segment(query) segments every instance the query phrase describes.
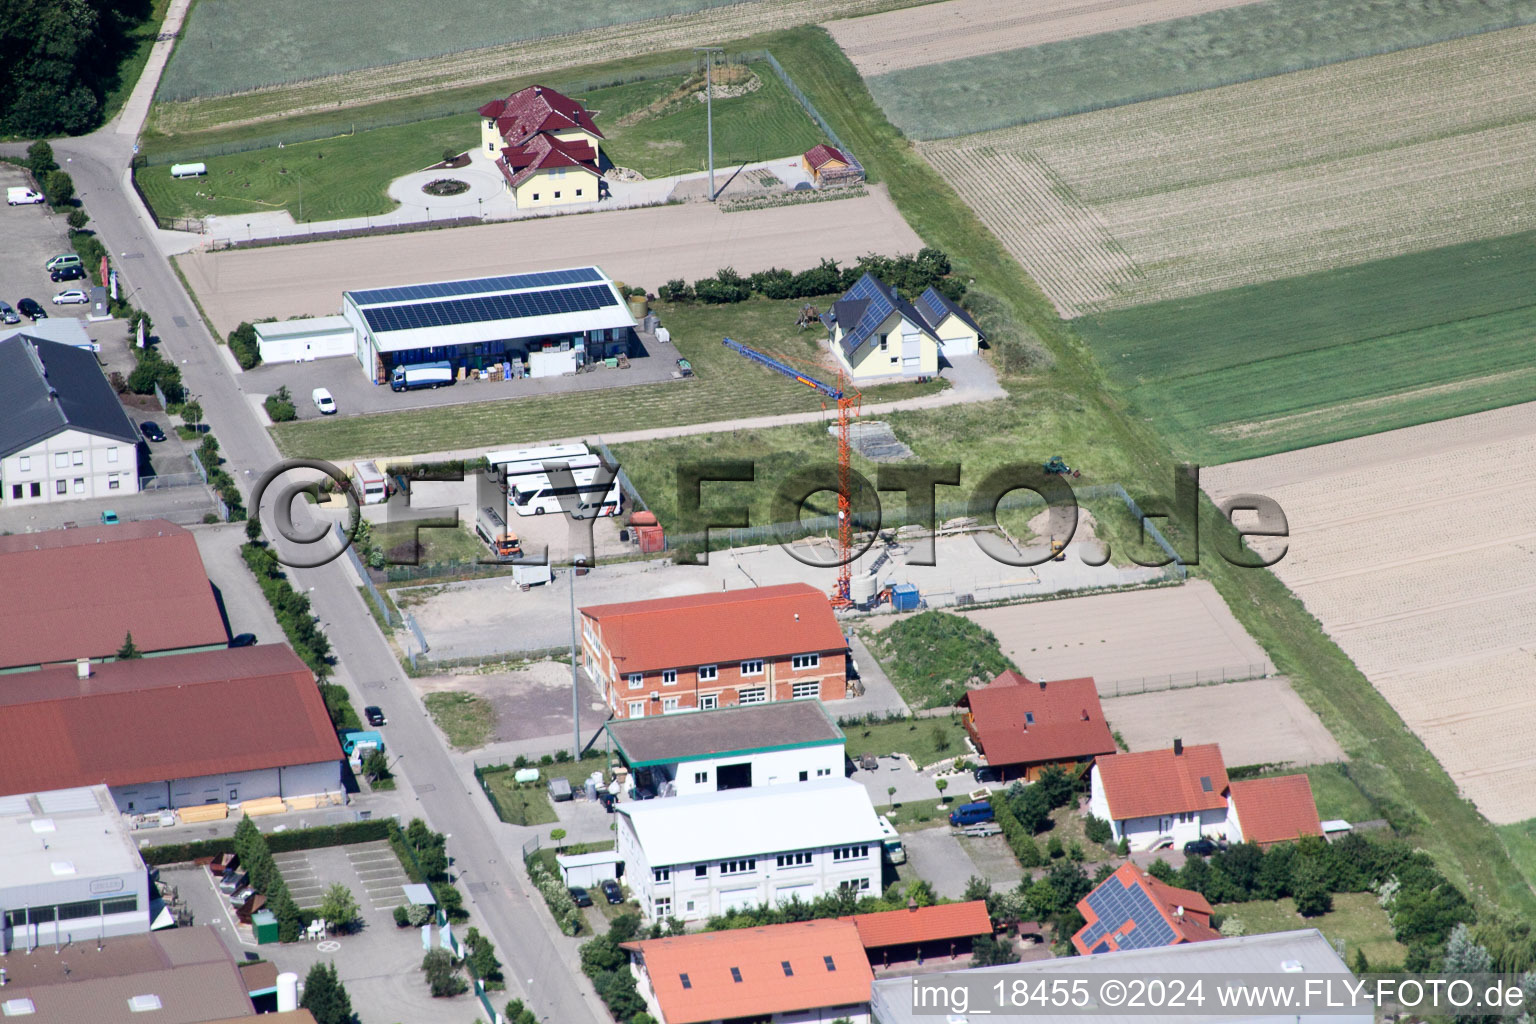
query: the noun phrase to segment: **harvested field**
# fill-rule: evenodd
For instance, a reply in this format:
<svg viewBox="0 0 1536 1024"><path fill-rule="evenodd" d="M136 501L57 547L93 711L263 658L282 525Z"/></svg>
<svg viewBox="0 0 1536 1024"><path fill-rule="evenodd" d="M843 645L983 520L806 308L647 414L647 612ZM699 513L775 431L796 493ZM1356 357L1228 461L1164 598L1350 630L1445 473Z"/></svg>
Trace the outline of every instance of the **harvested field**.
<svg viewBox="0 0 1536 1024"><path fill-rule="evenodd" d="M207 314L222 334L246 320L336 313L342 290L504 274L595 263L616 279L655 287L670 278L698 279L730 264L745 273L776 266L803 271L828 256L846 262L872 251L891 254L915 252L923 245L879 186L865 196L837 202L726 214L703 203L609 211L453 229L185 255L176 259ZM550 252L561 254L552 265Z"/></svg>
<svg viewBox="0 0 1536 1024"><path fill-rule="evenodd" d="M1536 480L1536 405L1528 404L1206 470L1205 487L1214 496L1255 490L1281 502L1290 522L1289 554L1274 568L1433 753L1469 799L1495 824L1536 818L1536 760L1524 738L1536 727L1536 703L1530 688L1536 669Z"/></svg>
<svg viewBox="0 0 1536 1024"><path fill-rule="evenodd" d="M327 111L509 79L538 75L612 60L616 55L651 52L658 47L680 50L836 18L872 13L907 5L912 0L749 0L670 16L415 59L421 52L376 53L372 60L398 61L283 84L279 82L315 75L308 64L266 73L268 85L233 94L156 103L149 123L155 132L173 134L268 121L315 111ZM325 5L308 5L309 11L328 12ZM696 3L675 3L674 8L701 6ZM249 37L235 37L244 45ZM182 45L175 57L189 48Z"/></svg>
<svg viewBox="0 0 1536 1024"><path fill-rule="evenodd" d="M1056 679L1093 676L1103 697L1265 675L1274 670L1263 651L1244 631L1210 583L1193 579L1180 586L1062 599L966 612L964 616L996 634L1005 654L1031 679Z"/></svg>
<svg viewBox="0 0 1536 1024"><path fill-rule="evenodd" d="M1107 32L1249 4L1257 0L1112 0L1108 3L1086 3L1082 0L1038 0L1027 5L1005 6L990 0L945 0L939 3L832 22L824 26L861 74L866 78L902 68L920 67Z"/></svg>
<svg viewBox="0 0 1536 1024"><path fill-rule="evenodd" d="M1039 283L1064 317L1186 297L1536 228L1536 200L1527 171L1536 154L1536 95L1527 86L1536 74L1536 27L1526 27L1200 92L925 145L920 148Z"/></svg>
<svg viewBox="0 0 1536 1024"><path fill-rule="evenodd" d="M1283 676L1263 679L1105 699L1102 703L1106 719L1133 751L1167 748L1176 736L1188 744L1219 743L1227 766L1283 764L1295 767L1344 760L1343 750L1316 715L1300 698Z"/></svg>

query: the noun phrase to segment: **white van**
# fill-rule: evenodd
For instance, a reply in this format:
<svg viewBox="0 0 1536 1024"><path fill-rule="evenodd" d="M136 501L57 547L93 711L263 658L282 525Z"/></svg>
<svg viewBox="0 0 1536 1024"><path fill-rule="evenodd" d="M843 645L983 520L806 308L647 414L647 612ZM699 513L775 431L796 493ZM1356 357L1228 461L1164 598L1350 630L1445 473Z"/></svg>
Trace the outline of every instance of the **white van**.
<svg viewBox="0 0 1536 1024"><path fill-rule="evenodd" d="M176 164L171 166L171 177L176 178L191 178L206 175L207 169L205 163L191 163L189 164Z"/></svg>
<svg viewBox="0 0 1536 1024"><path fill-rule="evenodd" d="M337 413L337 406L332 396L326 388L317 388L312 391L312 401L322 415L328 415Z"/></svg>

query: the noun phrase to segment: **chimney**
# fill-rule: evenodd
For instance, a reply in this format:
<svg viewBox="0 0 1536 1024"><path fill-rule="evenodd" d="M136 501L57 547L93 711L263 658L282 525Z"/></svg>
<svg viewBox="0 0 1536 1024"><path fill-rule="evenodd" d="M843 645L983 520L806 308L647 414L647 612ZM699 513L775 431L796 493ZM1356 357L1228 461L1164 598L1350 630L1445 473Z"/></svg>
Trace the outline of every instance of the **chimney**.
<svg viewBox="0 0 1536 1024"><path fill-rule="evenodd" d="M534 89L536 95L542 95L542 86L536 85L535 84Z"/></svg>
<svg viewBox="0 0 1536 1024"><path fill-rule="evenodd" d="M82 680L91 677L91 663L89 658L79 658L77 661L77 678Z"/></svg>
<svg viewBox="0 0 1536 1024"><path fill-rule="evenodd" d="M1183 744L1181 738L1175 738L1173 741L1173 752L1175 757L1182 756L1183 752Z"/></svg>
<svg viewBox="0 0 1536 1024"><path fill-rule="evenodd" d="M919 908L914 898L909 898L907 909L911 912L916 912Z"/></svg>
<svg viewBox="0 0 1536 1024"><path fill-rule="evenodd" d="M1039 680L1039 687L1042 691L1046 689L1047 684L1047 680L1043 678Z"/></svg>
<svg viewBox="0 0 1536 1024"><path fill-rule="evenodd" d="M1090 715L1088 709L1085 708L1081 710L1081 720L1086 722L1090 720Z"/></svg>
<svg viewBox="0 0 1536 1024"><path fill-rule="evenodd" d="M800 619L799 613L797 612L795 613L794 614L794 621L798 622Z"/></svg>

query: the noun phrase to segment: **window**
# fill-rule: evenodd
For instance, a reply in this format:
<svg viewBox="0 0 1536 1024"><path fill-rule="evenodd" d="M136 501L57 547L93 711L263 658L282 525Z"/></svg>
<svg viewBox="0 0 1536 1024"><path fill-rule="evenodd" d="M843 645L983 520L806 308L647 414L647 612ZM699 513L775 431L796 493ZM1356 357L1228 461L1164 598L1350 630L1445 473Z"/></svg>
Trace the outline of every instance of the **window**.
<svg viewBox="0 0 1536 1024"><path fill-rule="evenodd" d="M870 886L869 878L845 880L839 884L839 889L857 891L868 890Z"/></svg>
<svg viewBox="0 0 1536 1024"><path fill-rule="evenodd" d="M72 454L73 465L83 465L83 451L74 451Z"/></svg>
<svg viewBox="0 0 1536 1024"><path fill-rule="evenodd" d="M714 681L718 679L718 665L706 665L698 667L698 681Z"/></svg>
<svg viewBox="0 0 1536 1024"><path fill-rule="evenodd" d="M562 193L558 190L553 193L553 198L557 199L561 198Z"/></svg>
<svg viewBox="0 0 1536 1024"><path fill-rule="evenodd" d="M665 883L670 881L670 867L660 867L653 869L653 878L656 883Z"/></svg>
<svg viewBox="0 0 1536 1024"><path fill-rule="evenodd" d="M679 976L682 988L686 990L691 989L691 981L689 975L686 973L680 973ZM690 902L689 908L691 911L692 905Z"/></svg>
<svg viewBox="0 0 1536 1024"><path fill-rule="evenodd" d="M116 463L118 460L118 450L117 446L112 446L107 449L107 461L110 463Z"/></svg>
<svg viewBox="0 0 1536 1024"><path fill-rule="evenodd" d="M836 972L836 967L832 956L828 955L823 957L824 963L828 972Z"/></svg>
<svg viewBox="0 0 1536 1024"><path fill-rule="evenodd" d="M809 669L819 667L819 653L796 655L792 658L792 669L797 670Z"/></svg>
<svg viewBox="0 0 1536 1024"><path fill-rule="evenodd" d="M34 482L30 484L30 496L34 498L40 497L41 493L41 482Z"/></svg>
<svg viewBox="0 0 1536 1024"><path fill-rule="evenodd" d="M785 977L793 977L793 970L789 961L781 961L781 967Z"/></svg>
<svg viewBox="0 0 1536 1024"><path fill-rule="evenodd" d="M12 496L13 500L18 500L23 498L23 485L19 484L12 484Z"/></svg>
<svg viewBox="0 0 1536 1024"><path fill-rule="evenodd" d="M533 193L531 198L535 201L538 201L540 198L540 193Z"/></svg>
<svg viewBox="0 0 1536 1024"><path fill-rule="evenodd" d="M820 696L820 681L810 681L792 684L792 695L795 700L816 698Z"/></svg>
<svg viewBox="0 0 1536 1024"><path fill-rule="evenodd" d="M716 709L718 705L718 694L702 695L699 699L699 707L703 710L709 710Z"/></svg>
<svg viewBox="0 0 1536 1024"><path fill-rule="evenodd" d="M80 494L84 492L84 478L75 478L73 482L73 493Z"/></svg>
<svg viewBox="0 0 1536 1024"><path fill-rule="evenodd" d="M68 464L68 453L64 452L59 452L55 454L55 468L67 468Z"/></svg>
<svg viewBox="0 0 1536 1024"><path fill-rule="evenodd" d="M643 687L643 674L639 673L632 673L627 676L628 686L629 689L639 689Z"/></svg>
<svg viewBox="0 0 1536 1024"><path fill-rule="evenodd" d="M30 471L30 456L19 456L19 471L26 472Z"/></svg>
<svg viewBox="0 0 1536 1024"><path fill-rule="evenodd" d="M695 784L706 784L708 780L708 772L694 772L694 780Z"/></svg>
<svg viewBox="0 0 1536 1024"><path fill-rule="evenodd" d="M749 676L762 675L764 672L764 661L760 660L743 661L740 666L740 674L743 676Z"/></svg>
<svg viewBox="0 0 1536 1024"><path fill-rule="evenodd" d="M61 495L67 493L67 482L64 480L58 480L56 483L56 493Z"/></svg>
<svg viewBox="0 0 1536 1024"><path fill-rule="evenodd" d="M879 346L881 351L888 351L888 336L882 333L879 337Z"/></svg>
<svg viewBox="0 0 1536 1024"><path fill-rule="evenodd" d="M798 774L798 780L803 782L808 780L808 771L800 771Z"/></svg>
<svg viewBox="0 0 1536 1024"><path fill-rule="evenodd" d="M833 861L838 862L856 859L862 859L868 856L868 845L833 848Z"/></svg>
<svg viewBox="0 0 1536 1024"><path fill-rule="evenodd" d="M700 864L695 866L695 878L708 878L708 864Z"/></svg>
<svg viewBox="0 0 1536 1024"><path fill-rule="evenodd" d="M721 861L720 870L721 875L730 875L748 873L755 870L755 859Z"/></svg>
<svg viewBox="0 0 1536 1024"><path fill-rule="evenodd" d="M653 900L654 910L654 917L659 918L670 917L672 900L666 897L660 897Z"/></svg>
<svg viewBox="0 0 1536 1024"><path fill-rule="evenodd" d="M575 190L578 197L583 195L583 189L579 188Z"/></svg>
<svg viewBox="0 0 1536 1024"><path fill-rule="evenodd" d="M690 900L685 903L687 913L693 913L695 909L695 901ZM688 986L685 980L685 987L689 987Z"/></svg>
<svg viewBox="0 0 1536 1024"><path fill-rule="evenodd" d="M120 474L112 474L109 478L108 485L109 489L119 489L120 483Z"/></svg>
<svg viewBox="0 0 1536 1024"><path fill-rule="evenodd" d="M766 688L760 687L755 688L746 688L739 691L739 703L743 705L762 703L767 702L767 693Z"/></svg>
<svg viewBox="0 0 1536 1024"><path fill-rule="evenodd" d="M663 684L668 685L675 684L677 680L677 670L673 669L667 669L662 671L661 675Z"/></svg>
<svg viewBox="0 0 1536 1024"><path fill-rule="evenodd" d="M1035 723L1035 719L1032 712L1026 712L1025 717L1026 725L1031 725Z"/></svg>
<svg viewBox="0 0 1536 1024"><path fill-rule="evenodd" d="M812 854L808 851L797 852L777 855L776 860L777 867L781 869L810 865L812 861Z"/></svg>
<svg viewBox="0 0 1536 1024"><path fill-rule="evenodd" d="M663 713L679 711L679 698L675 696L663 698Z"/></svg>
<svg viewBox="0 0 1536 1024"><path fill-rule="evenodd" d="M632 718L645 717L645 701L632 701L628 703L628 717Z"/></svg>
<svg viewBox="0 0 1536 1024"><path fill-rule="evenodd" d="M831 776L831 768L820 768L822 769L817 769L816 774L817 777Z"/></svg>
<svg viewBox="0 0 1536 1024"><path fill-rule="evenodd" d="M734 966L729 969L734 983L741 983L743 979L742 978L741 972L739 967Z"/></svg>

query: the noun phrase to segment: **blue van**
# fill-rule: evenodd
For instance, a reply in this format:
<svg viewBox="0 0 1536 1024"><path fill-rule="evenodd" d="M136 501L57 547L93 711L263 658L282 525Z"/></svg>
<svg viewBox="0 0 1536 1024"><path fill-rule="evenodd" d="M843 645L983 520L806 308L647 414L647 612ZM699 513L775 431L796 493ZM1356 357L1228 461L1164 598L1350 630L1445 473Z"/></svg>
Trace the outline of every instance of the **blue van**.
<svg viewBox="0 0 1536 1024"><path fill-rule="evenodd" d="M995 817L990 803L978 802L963 805L949 815L949 821L952 826L959 827L984 822L992 821Z"/></svg>

